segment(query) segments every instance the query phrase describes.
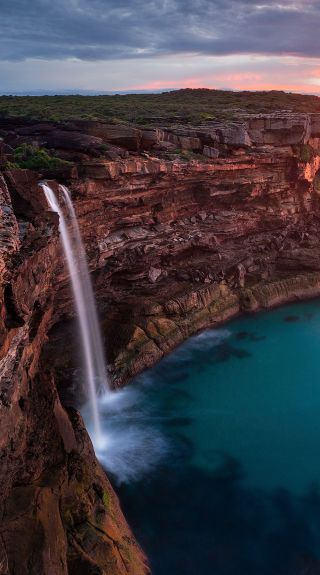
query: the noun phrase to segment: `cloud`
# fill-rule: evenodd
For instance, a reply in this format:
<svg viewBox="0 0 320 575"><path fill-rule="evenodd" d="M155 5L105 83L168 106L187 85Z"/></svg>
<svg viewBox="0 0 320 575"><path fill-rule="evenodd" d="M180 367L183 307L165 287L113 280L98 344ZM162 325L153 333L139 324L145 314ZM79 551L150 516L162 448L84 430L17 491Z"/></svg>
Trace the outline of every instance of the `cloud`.
<svg viewBox="0 0 320 575"><path fill-rule="evenodd" d="M0 60L19 61L32 58L50 60L76 59L86 61L91 61L154 57L176 54L193 54L215 56L242 54L295 55L309 57L320 57L320 44L318 40L320 21L320 3L316 0L287 1L265 0L258 2L254 0L148 0L64 0L0 0L1 19L0 24Z"/></svg>
<svg viewBox="0 0 320 575"><path fill-rule="evenodd" d="M297 91L314 92L319 90L320 46L318 39L320 24L320 2L315 0L138 0L0 0L0 67L1 87L3 91L31 90L35 88L56 90L65 89L123 90L144 88L197 87L248 89L266 89L277 88Z"/></svg>
<svg viewBox="0 0 320 575"><path fill-rule="evenodd" d="M24 61L8 62L0 62L1 90L12 92L31 91L38 89L58 92L67 88L74 92L87 89L98 91L115 90L134 90L145 89L152 90L170 88L192 87L225 88L259 90L278 89L314 93L320 92L320 67L318 59L293 57L238 55L224 56L214 56L181 54L150 58L89 61L73 60L60 60L28 59Z"/></svg>

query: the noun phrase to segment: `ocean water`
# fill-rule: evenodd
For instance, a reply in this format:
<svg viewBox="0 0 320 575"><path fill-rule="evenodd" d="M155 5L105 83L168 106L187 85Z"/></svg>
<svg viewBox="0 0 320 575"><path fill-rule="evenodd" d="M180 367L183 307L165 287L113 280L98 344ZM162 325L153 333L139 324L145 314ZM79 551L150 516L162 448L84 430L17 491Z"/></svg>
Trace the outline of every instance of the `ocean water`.
<svg viewBox="0 0 320 575"><path fill-rule="evenodd" d="M237 319L218 329L208 330L191 339L154 367L138 378L126 389L100 401L106 445L98 455L112 477L124 511L137 538L149 557L154 575L315 575L320 573L320 302L316 300Z"/></svg>

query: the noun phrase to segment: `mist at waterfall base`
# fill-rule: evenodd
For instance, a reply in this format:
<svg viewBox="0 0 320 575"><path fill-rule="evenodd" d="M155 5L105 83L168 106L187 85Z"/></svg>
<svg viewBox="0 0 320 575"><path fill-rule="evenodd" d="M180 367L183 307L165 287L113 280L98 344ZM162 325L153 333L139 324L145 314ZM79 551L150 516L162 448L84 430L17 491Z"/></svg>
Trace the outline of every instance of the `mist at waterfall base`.
<svg viewBox="0 0 320 575"><path fill-rule="evenodd" d="M160 455L165 452L165 443L157 433L152 436L145 433L145 425L139 428L138 421L146 415L140 411L140 394L133 388L111 393L107 376L101 336L93 291L84 247L69 190L61 184L56 192L44 181L41 185L46 197L49 207L59 215L59 225L60 237L72 291L76 315L78 321L82 360L82 370L78 370L78 379L75 383L74 389L84 388L84 395L88 401L80 408L98 457L120 481L132 479L149 470ZM142 457L146 452L153 453L152 461L147 457ZM104 421L103 429L101 422L102 416Z"/></svg>
<svg viewBox="0 0 320 575"><path fill-rule="evenodd" d="M81 408L84 419L98 457L119 481L134 479L142 473L148 472L154 464L165 452L165 442L157 433L149 436L149 429L146 434L145 425L139 426L139 421L146 416L146 409L141 413L141 395L134 387L116 392L110 390L105 364L102 341L92 286L84 247L69 190L61 184L56 192L44 181L41 186L45 194L49 207L59 215L59 227L61 243L69 275L79 330L82 360L82 370L77 371L81 374L74 387L79 392L79 387L84 387L84 394L88 400ZM144 457L146 453L153 454L152 458ZM103 428L101 421L103 417Z"/></svg>
<svg viewBox="0 0 320 575"><path fill-rule="evenodd" d="M319 575L320 571L320 333L320 302L315 300L232 321L220 329L209 330L191 339L135 381L115 398L115 403L100 401L103 431L109 439L105 453L99 456L115 483L125 515L150 559L154 575Z"/></svg>
<svg viewBox="0 0 320 575"><path fill-rule="evenodd" d="M76 307L82 344L84 378L88 394L88 403L82 410L99 459L113 479L126 515L138 539L150 558L153 575L320 575L320 394L319 389L320 301L304 303L232 321L224 328L207 331L191 339L122 391L109 392L94 298L84 251L76 218L68 190L62 186L63 210L50 186L42 184L48 203L59 215L61 237Z"/></svg>

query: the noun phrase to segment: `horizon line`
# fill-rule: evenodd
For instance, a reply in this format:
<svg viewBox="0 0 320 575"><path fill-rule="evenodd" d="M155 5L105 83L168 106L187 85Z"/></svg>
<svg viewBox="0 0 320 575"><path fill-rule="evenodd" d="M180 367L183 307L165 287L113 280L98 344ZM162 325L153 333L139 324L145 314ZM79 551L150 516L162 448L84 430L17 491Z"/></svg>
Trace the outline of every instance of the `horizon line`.
<svg viewBox="0 0 320 575"><path fill-rule="evenodd" d="M143 89L113 90L77 89L61 89L56 91L55 89L36 89L11 91L9 90L0 92L0 97L8 96L17 97L21 97L66 96L95 96L132 95L136 95L159 94L167 92L182 91L190 90L191 91L204 90L226 92L240 92L262 93L279 92L291 94L320 97L320 92L306 92L282 88L277 88L268 90L254 89L220 88L209 88L205 86L200 87L182 87L171 88Z"/></svg>

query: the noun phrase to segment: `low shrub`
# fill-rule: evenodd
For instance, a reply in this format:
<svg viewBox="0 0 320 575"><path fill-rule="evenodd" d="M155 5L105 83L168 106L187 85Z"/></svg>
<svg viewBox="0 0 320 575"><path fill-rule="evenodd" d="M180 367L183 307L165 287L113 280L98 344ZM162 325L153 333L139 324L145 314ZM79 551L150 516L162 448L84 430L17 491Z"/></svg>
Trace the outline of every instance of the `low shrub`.
<svg viewBox="0 0 320 575"><path fill-rule="evenodd" d="M70 162L49 154L47 150L31 145L25 143L15 149L14 152L12 161L7 163L7 167L12 168L28 169L38 171L44 170L55 171L72 165L72 163Z"/></svg>
<svg viewBox="0 0 320 575"><path fill-rule="evenodd" d="M294 146L293 145L293 150L296 155L301 162L309 163L316 155L318 155L316 150L311 146L308 144L302 144Z"/></svg>

